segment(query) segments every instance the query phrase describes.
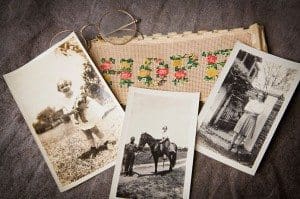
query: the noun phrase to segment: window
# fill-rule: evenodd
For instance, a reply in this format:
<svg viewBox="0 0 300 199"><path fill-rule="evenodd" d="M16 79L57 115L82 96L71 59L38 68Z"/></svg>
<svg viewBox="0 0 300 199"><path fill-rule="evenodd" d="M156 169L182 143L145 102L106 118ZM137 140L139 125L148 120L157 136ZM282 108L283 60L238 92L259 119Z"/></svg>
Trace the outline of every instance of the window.
<svg viewBox="0 0 300 199"><path fill-rule="evenodd" d="M237 55L237 59L238 58L241 60L243 60L246 54L246 53L247 52L240 50Z"/></svg>
<svg viewBox="0 0 300 199"><path fill-rule="evenodd" d="M247 54L247 56L244 62L245 67L250 71L255 61L255 57L253 55L249 54Z"/></svg>

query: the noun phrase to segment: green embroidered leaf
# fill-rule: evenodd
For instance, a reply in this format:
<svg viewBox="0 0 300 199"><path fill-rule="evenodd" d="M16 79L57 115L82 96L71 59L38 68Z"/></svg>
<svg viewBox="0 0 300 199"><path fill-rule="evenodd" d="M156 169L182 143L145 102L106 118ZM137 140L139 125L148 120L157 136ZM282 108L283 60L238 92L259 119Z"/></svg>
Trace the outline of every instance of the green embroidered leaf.
<svg viewBox="0 0 300 199"><path fill-rule="evenodd" d="M225 63L226 62L219 62L218 64L223 67L224 67Z"/></svg>
<svg viewBox="0 0 300 199"><path fill-rule="evenodd" d="M133 63L133 59L129 58L131 59L127 59L128 64L129 63Z"/></svg>
<svg viewBox="0 0 300 199"><path fill-rule="evenodd" d="M115 59L113 58L109 58L109 59L111 63L115 64Z"/></svg>

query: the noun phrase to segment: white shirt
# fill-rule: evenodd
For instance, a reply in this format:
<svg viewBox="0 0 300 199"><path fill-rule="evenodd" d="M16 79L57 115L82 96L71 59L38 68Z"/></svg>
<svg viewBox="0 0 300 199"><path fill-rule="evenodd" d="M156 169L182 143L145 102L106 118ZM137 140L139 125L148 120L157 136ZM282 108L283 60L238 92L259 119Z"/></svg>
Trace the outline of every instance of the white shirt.
<svg viewBox="0 0 300 199"><path fill-rule="evenodd" d="M162 134L163 139L164 138L168 138L168 134L167 131L163 131Z"/></svg>
<svg viewBox="0 0 300 199"><path fill-rule="evenodd" d="M252 113L257 114L258 114L258 115L262 113L264 109L264 102L261 102L257 100L253 100L251 98L245 107L244 110L245 110Z"/></svg>

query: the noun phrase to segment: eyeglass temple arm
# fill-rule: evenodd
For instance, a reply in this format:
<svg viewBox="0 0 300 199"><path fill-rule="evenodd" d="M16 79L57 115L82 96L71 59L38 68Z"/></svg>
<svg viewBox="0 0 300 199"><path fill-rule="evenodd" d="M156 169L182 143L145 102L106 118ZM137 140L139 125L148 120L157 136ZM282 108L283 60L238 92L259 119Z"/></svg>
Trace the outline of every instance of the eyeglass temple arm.
<svg viewBox="0 0 300 199"><path fill-rule="evenodd" d="M129 23L122 26L115 30L108 33L106 33L106 37L107 36L121 30L133 24L138 22L140 20L135 19L135 20Z"/></svg>

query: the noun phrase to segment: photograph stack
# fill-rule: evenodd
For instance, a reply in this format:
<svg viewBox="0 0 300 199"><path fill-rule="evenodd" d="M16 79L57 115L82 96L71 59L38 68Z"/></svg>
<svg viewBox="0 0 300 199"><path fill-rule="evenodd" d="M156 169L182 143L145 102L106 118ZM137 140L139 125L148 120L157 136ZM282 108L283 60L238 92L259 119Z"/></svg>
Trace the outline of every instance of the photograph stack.
<svg viewBox="0 0 300 199"><path fill-rule="evenodd" d="M138 79L147 83L140 87L133 83L133 59L122 59L120 70L113 70L112 65L116 63L115 59L101 59L100 69L94 63L74 32L22 67L3 76L57 184L60 191L65 191L74 187L100 173L114 166L110 195L109 198L189 198L192 178L193 165L200 163L194 162L194 151L198 152L248 174L254 175L300 80L300 64L271 55L239 42L235 44L233 49L203 52L201 62L197 63L200 58L193 54L186 54L182 56L172 56L169 62L156 58L148 58L146 64L140 68ZM212 87L200 88L209 94L203 106L199 106L202 92L189 91L185 85L197 77L190 71L204 61L208 62L206 80L217 79ZM157 67L157 77L161 85L170 80L169 74L174 70L176 92L165 89L150 89L144 87L153 84L151 73L153 65ZM122 107L116 93L112 92L107 75L118 75L122 78L119 86L126 89L126 111ZM189 78L186 71L191 72ZM203 72L197 74L203 76Z"/></svg>

